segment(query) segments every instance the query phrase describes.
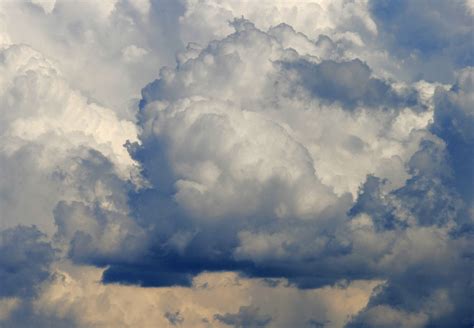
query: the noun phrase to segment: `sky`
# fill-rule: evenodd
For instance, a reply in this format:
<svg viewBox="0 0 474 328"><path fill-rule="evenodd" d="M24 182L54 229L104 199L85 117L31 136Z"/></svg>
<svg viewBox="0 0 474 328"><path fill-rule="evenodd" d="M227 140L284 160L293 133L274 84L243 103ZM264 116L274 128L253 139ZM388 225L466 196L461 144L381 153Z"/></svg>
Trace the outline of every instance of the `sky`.
<svg viewBox="0 0 474 328"><path fill-rule="evenodd" d="M0 0L0 328L217 327L418 328L473 327L474 318L474 1L470 0L274 0Z"/></svg>

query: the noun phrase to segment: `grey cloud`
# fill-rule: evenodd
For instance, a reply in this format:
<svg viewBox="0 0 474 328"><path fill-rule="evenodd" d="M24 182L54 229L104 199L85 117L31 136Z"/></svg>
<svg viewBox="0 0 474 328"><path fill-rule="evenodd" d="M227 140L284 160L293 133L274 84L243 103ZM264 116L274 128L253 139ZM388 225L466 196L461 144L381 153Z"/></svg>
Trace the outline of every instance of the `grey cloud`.
<svg viewBox="0 0 474 328"><path fill-rule="evenodd" d="M245 328L243 327L253 328L266 327L270 323L272 319L270 316L263 314L259 312L259 308L251 306L242 306L237 313L216 314L214 317L217 320L228 325L232 326L236 328Z"/></svg>
<svg viewBox="0 0 474 328"><path fill-rule="evenodd" d="M392 88L388 82L375 78L371 77L371 71L368 65L357 59L351 61L337 62L330 60L325 60L318 64L311 63L305 60L300 60L292 62L282 62L283 69L296 72L299 76L299 83L312 94L315 96L331 102L339 102L348 107L353 108L357 106L383 106L391 108L395 107L414 106L417 104L417 95L415 90L411 90L408 94L399 94Z"/></svg>
<svg viewBox="0 0 474 328"><path fill-rule="evenodd" d="M49 315L37 312L31 302L23 300L23 303L10 314L8 318L0 321L2 327L28 328L32 327L43 328L77 328L81 327L74 319L67 317L66 318L55 315Z"/></svg>
<svg viewBox="0 0 474 328"><path fill-rule="evenodd" d="M329 324L330 322L326 320L327 321L321 321L313 319L312 319L308 321L307 324L308 327L317 328L323 328Z"/></svg>
<svg viewBox="0 0 474 328"><path fill-rule="evenodd" d="M425 140L421 143L420 148L412 157L408 164L410 170L413 175L402 188L384 194L381 190L381 181L370 176L350 214L357 215L362 211L371 216L375 224L382 219L384 229L395 229L396 224L409 234L420 234L425 229L423 242L431 244L435 254L423 251L424 245L414 243L410 251L415 261L403 259L404 238L398 239L392 251L393 260L392 265L401 269L383 273L388 278L387 284L374 294L366 308L347 327L452 327L467 327L473 324L469 302L472 286L469 267L473 267L472 256L472 220L469 187L459 182L459 174L466 172L456 162L456 157L466 144L452 141L465 131L461 123L455 127L451 124L463 110L457 111L442 107L437 110L432 128L442 139ZM462 160L470 161L469 155ZM426 233L430 230L436 234Z"/></svg>
<svg viewBox="0 0 474 328"><path fill-rule="evenodd" d="M405 186L389 193L383 191L383 186L387 182L373 176L368 176L367 180L361 188L361 192L356 203L349 212L350 215L355 216L361 213L370 214L376 226L380 230L400 228L406 228L410 226L417 226L444 225L451 221L462 221L460 216L464 205L457 191L451 187L453 178L448 163L448 157L444 145L440 141L436 143L430 140L423 140L419 149L411 158L407 164L413 176L407 180Z"/></svg>
<svg viewBox="0 0 474 328"><path fill-rule="evenodd" d="M474 206L474 169L474 154L473 150L474 140L474 133L473 129L474 121L474 116L473 112L474 104L474 69L470 67L464 69L458 73L457 81L449 91L438 89L435 98L435 103L434 122L432 128L433 132L445 141L450 158L450 162L454 175L456 186L465 201L472 207Z"/></svg>
<svg viewBox="0 0 474 328"><path fill-rule="evenodd" d="M62 200L58 201L53 211L54 221L57 228L54 239L65 247L69 253L69 257L78 263L93 263L101 266L111 260L132 258L143 251L147 241L144 231L130 218L129 213L127 193L133 190L132 184L119 178L114 171L113 163L98 151L89 149L74 160L76 166L74 170L68 170L67 177L69 184L75 186L78 190L80 195L79 200Z"/></svg>
<svg viewBox="0 0 474 328"><path fill-rule="evenodd" d="M55 238L62 242L66 242L70 258L78 263L92 263L98 265L104 265L111 261L132 258L142 251L146 240L141 238L143 233L127 216L120 213L106 210L97 205L90 207L80 202L67 203L62 201L59 202L54 211L55 222L58 228Z"/></svg>
<svg viewBox="0 0 474 328"><path fill-rule="evenodd" d="M176 311L178 312L166 312L164 316L168 320L171 325L175 326L183 323L184 322L184 318L183 317L180 313L180 311Z"/></svg>
<svg viewBox="0 0 474 328"><path fill-rule="evenodd" d="M35 227L17 226L16 227L0 231L0 279L2 282L0 285L0 297L30 297L34 296L39 284L48 279L50 274L49 269L51 264L55 258L55 251L51 245L45 239L46 236Z"/></svg>
<svg viewBox="0 0 474 328"><path fill-rule="evenodd" d="M130 201L136 220L149 234L152 245L148 257L126 263L115 263L104 273L104 280L145 285L189 284L193 275L206 270L237 270L250 276L265 277L285 277L300 287L309 288L333 283L348 276L352 279L389 277L388 269L378 260L371 262L364 252L376 252L378 258L401 241L396 234L408 227L443 225L452 218L444 218L445 213L456 217L457 210L450 210L451 204L437 208L437 201L450 198L456 207L456 196L422 175L407 182L410 187L387 194L384 179L375 176L368 179L354 207L350 194L339 195L321 180L315 158L324 154L309 150L321 147L306 140L298 119L318 120L320 111L331 105L325 115L346 115L351 123L361 115L374 116L376 125L386 124L387 129L406 113L401 110L408 106L415 115L423 115L427 108L418 107L418 95L414 88L396 89L390 82L372 77L371 69L360 60L311 62L279 44L279 40L244 20L238 20L235 33L220 41L214 41L197 55L194 47L188 60L179 64L175 69L162 69L160 78L144 88L139 121L142 127L141 144L130 144L129 148L135 159L141 163L144 175L151 183L150 187L131 194ZM367 214L376 230L370 232L373 238L384 244L368 251L352 230L353 218ZM342 144L351 151L364 154L371 144L349 133ZM413 158L412 170L408 162L412 155L408 152L397 157L405 156L407 171L418 169L428 170L420 152ZM417 209L416 202L433 190L437 198ZM407 134L415 153L422 134ZM255 69L262 70L258 80L244 80L245 74L255 75ZM301 86L311 88L309 96L298 92L301 80ZM287 36L302 37L291 30L286 29ZM345 108L363 107L347 115ZM436 224L429 216L433 213L439 214ZM399 137L395 134L387 137L389 143ZM331 142L329 135L321 142ZM382 131L373 138L380 138Z"/></svg>

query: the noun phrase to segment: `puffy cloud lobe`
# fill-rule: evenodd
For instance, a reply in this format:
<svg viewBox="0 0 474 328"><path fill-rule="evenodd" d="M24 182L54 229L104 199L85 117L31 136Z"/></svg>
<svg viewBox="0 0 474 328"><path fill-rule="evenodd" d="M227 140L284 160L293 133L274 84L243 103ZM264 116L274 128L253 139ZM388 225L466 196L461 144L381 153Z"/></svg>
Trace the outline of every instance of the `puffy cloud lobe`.
<svg viewBox="0 0 474 328"><path fill-rule="evenodd" d="M182 38L186 43L191 41L205 44L211 40L223 38L233 31L226 23L236 18L244 17L255 23L258 28L265 30L283 23L289 24L296 30L303 33L313 39L322 34L328 35L332 38L355 40L363 38L369 38L377 34L377 26L370 15L366 0L354 2L350 1L287 1L283 2L263 1L256 3L251 3L231 0L225 2L213 0L200 1L192 0L187 2L184 14L180 20Z"/></svg>
<svg viewBox="0 0 474 328"><path fill-rule="evenodd" d="M109 109L104 108L92 103L88 104L86 100L79 92L72 90L68 84L63 80L59 71L53 64L39 53L29 47L20 45L12 45L2 50L3 59L2 66L2 105L6 113L2 117L3 137L17 138L27 141L39 141L47 135L71 136L67 139L72 146L93 145L112 158L122 170L122 174L126 175L133 163L123 146L126 140L136 140L136 129L131 122L117 119L116 115ZM5 149L12 151L17 143L12 143ZM69 148L68 142L62 142Z"/></svg>
<svg viewBox="0 0 474 328"><path fill-rule="evenodd" d="M283 2L263 1L256 3L236 1L217 1L213 0L193 1L186 2L184 14L180 19L180 31L183 42L197 42L202 44L224 37L233 31L226 23L237 17L245 17L255 23L258 28L265 30L283 23L290 25L293 29L306 35L310 40L317 40L324 36L331 38L339 52L343 51L347 60L360 59L368 63L378 75L411 81L416 81L422 78L432 81L453 82L453 71L472 64L472 8L472 1L462 0L447 3L443 1L411 3L410 1L318 1L287 1ZM294 42L290 46L299 52L309 47L301 47L301 42Z"/></svg>
<svg viewBox="0 0 474 328"><path fill-rule="evenodd" d="M149 85L142 91L143 101L150 102L154 100L161 100L174 101L181 98L192 96L206 96L250 105L253 101L257 101L261 98L261 94L268 83L268 76L273 70L272 60L280 59L283 54L292 55L291 51L286 51L278 44L274 38L255 28L251 22L244 20L235 20L233 24L238 32L220 41L211 42L207 48L199 52L198 57L193 58L191 54L197 54L194 48L188 48L185 55L188 60L180 65L177 70L166 67L161 70L159 79Z"/></svg>
<svg viewBox="0 0 474 328"><path fill-rule="evenodd" d="M146 87L143 91L144 100L148 102L156 99L167 100L175 100L185 96L200 95L235 101L241 103L246 107L256 107L255 101L262 107L262 100L271 101L265 97L277 97L290 92L301 93L297 88L299 84L323 100L338 101L351 107L362 105L376 106L384 104L384 99L390 106L413 106L417 104L417 91L412 89L397 90L387 82L373 77L370 68L358 59L350 59L328 36L322 36L315 42L283 23L273 28L266 33L256 28L250 21L243 19L235 19L231 24L237 32L219 41L213 41L203 50L193 47L178 56L178 71L167 68L162 69L159 79ZM281 70L278 63L289 71ZM271 106L277 106L279 102L274 102ZM296 72L297 78L293 77Z"/></svg>
<svg viewBox="0 0 474 328"><path fill-rule="evenodd" d="M78 89L95 102L109 108L113 108L118 116L122 118L133 119L141 88L155 76L160 66L173 63L175 51L184 48L176 32L178 17L183 10L181 2L175 1L124 0L96 1L89 0L77 2L59 0L55 1L5 1L0 4L0 25L4 25L5 34L8 35L8 43L29 45L54 61L74 88Z"/></svg>
<svg viewBox="0 0 474 328"><path fill-rule="evenodd" d="M69 86L55 65L31 48L23 45L11 45L2 50L0 102L4 113L1 118L2 136L0 156L2 161L2 178L0 204L4 217L2 227L10 227L16 224L35 224L50 234L54 232L52 211L60 200L84 202L88 204L98 203L106 209L126 213L126 191L131 188L128 181L135 180L136 172L135 164L124 147L127 140L136 140L136 127L130 122L118 119L111 110L89 102L86 98Z"/></svg>
<svg viewBox="0 0 474 328"><path fill-rule="evenodd" d="M282 127L266 119L257 113L241 111L229 103L192 99L161 110L158 106L153 128L154 137L159 143L162 139L169 150L165 156L172 165L176 189L175 200L188 211L190 216L208 219L223 217L247 217L259 212L262 216L301 217L313 215L334 203L335 199L330 190L319 182L314 172L312 160L304 147L286 133ZM267 147L269 139L274 147ZM315 203L309 199L319 199ZM147 107L147 111L154 110Z"/></svg>
<svg viewBox="0 0 474 328"><path fill-rule="evenodd" d="M283 47L274 36L260 31L247 22L235 21L234 25L241 24L243 29L221 41L212 43L197 56L195 48L188 49L188 53L194 53L187 62L180 64L177 70L163 69L160 78L146 87L143 91L142 106L155 100L170 101L192 96L201 96L215 98L234 103L246 110L262 112L272 120L290 130L289 133L296 134L297 140L303 142L316 163L316 172L324 182L333 186L340 194L342 189L356 194L358 186L369 172L377 170L377 167L370 167L382 157L394 155L400 156L402 161L411 154L402 154L403 147L395 145L399 140L413 140L413 145L417 144L416 138L412 138L409 134L415 126L405 118L410 116L408 111L397 117L395 112L393 116L360 110L354 115L340 113L341 107L336 105L325 107L326 98L335 100L339 88L351 90L354 96L340 99L345 105L349 103L352 107L369 102L375 105L377 99L381 101L378 106L384 106L386 91L392 89L395 98L405 99L407 104L419 103L414 98L418 92L409 88L399 94L386 82L370 78L370 71L366 65L359 61L334 63L330 61L322 63L305 61L293 51ZM356 182L352 183L331 175L341 175L348 167L333 168L356 156L359 161L365 161L367 152L376 152L367 163ZM354 69L360 71L367 82L383 85L382 89L369 91L362 82L356 85L350 77ZM394 131L382 141L385 155L378 153L382 150L365 147L386 130L392 125ZM425 127L431 113L428 112L416 118L417 114L408 120L418 119L416 129ZM333 129L337 128L324 121L340 122L341 130L338 134ZM339 157L331 161L331 168L326 168L325 162L319 158ZM282 65L301 67L297 70L282 70ZM335 180L337 178L341 183L351 183L351 187L341 188ZM319 74L320 68L330 65L325 74ZM142 121L149 121L146 112L141 112ZM338 78L333 77L336 71L342 71ZM292 32L292 38L298 37L297 32ZM351 155L342 159L346 151ZM319 81L317 85L311 84L313 80ZM296 109L308 109L304 111L299 110L296 116ZM325 137L333 133L332 138ZM406 150L413 151L411 146ZM363 123L365 128L359 129ZM334 152L334 148L342 150ZM378 96L377 91L383 91ZM302 61L305 65L299 66Z"/></svg>

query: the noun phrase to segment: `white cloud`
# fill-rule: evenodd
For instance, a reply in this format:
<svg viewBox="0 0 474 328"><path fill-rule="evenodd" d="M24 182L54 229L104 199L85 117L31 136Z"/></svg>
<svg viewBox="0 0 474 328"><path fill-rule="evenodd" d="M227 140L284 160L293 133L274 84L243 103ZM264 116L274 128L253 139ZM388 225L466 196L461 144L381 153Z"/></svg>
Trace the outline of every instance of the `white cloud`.
<svg viewBox="0 0 474 328"><path fill-rule="evenodd" d="M281 23L286 23L290 25L296 30L303 33L313 39L317 39L320 34L325 34L333 38L342 37L343 32L354 32L363 36L377 35L377 28L368 11L367 1L350 2L346 1L260 1L256 2L228 1L217 1L213 0L203 1L187 1L186 11L181 20L183 40L206 43L212 40L221 38L233 32L226 22L243 16L256 24L258 28L266 30Z"/></svg>
<svg viewBox="0 0 474 328"><path fill-rule="evenodd" d="M87 180L80 177L80 172L87 172L86 164L81 160L90 158L89 148L103 154L109 163L102 167L103 171L94 172L102 179L107 175L116 175L125 181L132 179L137 175L137 165L130 157L123 145L128 141L137 141L137 127L131 122L118 119L112 110L94 104L78 92L71 88L57 67L38 52L25 45L11 45L1 51L2 58L0 84L0 98L3 114L0 120L2 139L0 143L3 181L8 182L1 185L2 195L0 203L4 216L2 226L10 226L14 224L36 224L50 233L53 231L52 211L59 200L76 200L93 202L101 199L105 202L104 192L94 188L88 189L99 181L87 181L88 185L82 185ZM121 183L115 182L114 189ZM95 196L85 196L87 192Z"/></svg>
<svg viewBox="0 0 474 328"><path fill-rule="evenodd" d="M42 1L35 1L33 5L25 1L1 1L0 6L0 24L8 37L3 41L18 44L27 44L55 62L73 88L79 90L100 105L111 108L122 118L133 119L140 90L146 83L153 79L160 66L173 60L177 46L171 44L167 45L167 36L161 23L162 18L149 15L151 9L149 1L108 0L104 1L78 1L59 0L54 2ZM137 55L142 56L140 66L133 63L138 59ZM146 53L138 49L147 49Z"/></svg>

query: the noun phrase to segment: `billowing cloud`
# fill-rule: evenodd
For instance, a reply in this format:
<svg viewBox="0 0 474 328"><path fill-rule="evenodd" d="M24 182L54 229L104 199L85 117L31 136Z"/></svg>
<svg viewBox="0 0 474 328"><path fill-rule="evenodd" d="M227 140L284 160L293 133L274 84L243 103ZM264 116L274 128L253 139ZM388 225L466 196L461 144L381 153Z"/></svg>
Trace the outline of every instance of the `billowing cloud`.
<svg viewBox="0 0 474 328"><path fill-rule="evenodd" d="M168 327L470 327L473 254L473 117L472 20L471 2L315 1L276 2L131 0L70 2L69 0L0 3L0 253L0 275L7 284L0 286L0 325L10 327L146 327L151 324Z"/></svg>
<svg viewBox="0 0 474 328"><path fill-rule="evenodd" d="M198 1L187 1L186 11L180 21L182 28L183 39L187 41L206 43L212 40L224 37L233 31L226 22L243 16L256 23L257 27L265 30L283 23L289 24L296 30L306 35L312 39L316 39L322 34L338 40L357 41L377 34L377 27L369 12L367 1L296 1L275 2L269 1L263 1L256 3L251 3L231 0L223 2L214 0Z"/></svg>
<svg viewBox="0 0 474 328"><path fill-rule="evenodd" d="M180 41L173 34L181 8L180 2L139 0L114 0L100 1L88 0L77 2L58 0L32 0L30 1L3 1L0 5L0 23L10 43L17 44L27 44L55 62L75 89L79 89L86 95L100 105L113 108L119 117L132 120L136 110L136 104L141 88L155 77L161 65L173 63L174 52L182 46Z"/></svg>
<svg viewBox="0 0 474 328"><path fill-rule="evenodd" d="M136 165L123 145L128 141L134 141L137 137L137 129L132 122L118 119L114 112L90 102L66 82L57 67L38 52L25 45L10 45L2 49L0 102L3 114L0 120L2 128L0 145L1 149L2 169L0 173L4 182L0 186L1 194L0 201L3 218L1 225L6 228L16 224L34 224L52 234L54 230L52 212L59 200L97 202L109 208L122 209L126 204L123 199L127 181L133 180L137 173ZM116 193L121 188L122 194Z"/></svg>
<svg viewBox="0 0 474 328"><path fill-rule="evenodd" d="M140 210L139 219L151 234L157 256L140 262L139 271L127 264L114 265L104 274L107 281L190 284L191 276L204 270L240 270L250 275L287 277L301 286L309 287L333 282L344 277L346 270L352 270L354 277L374 277L379 274L366 268L364 262L359 259L352 269L342 265L342 258L353 258L351 235L344 226L351 221L346 214L367 174L375 173L387 180L385 192L398 188L409 178L408 161L417 150L423 138L436 138L424 129L432 116L432 106L422 99L420 87L412 87L370 77L371 73L367 65L359 61L336 61L300 56L295 50L284 47L274 35L258 29L248 20L235 20L235 32L221 41L214 41L199 53L192 47L175 70L163 68L159 79L144 88L139 123L142 127L139 145L132 147L135 159L140 162L145 176L151 184L151 188L140 191L132 197L133 206ZM362 75L357 85L352 82L351 77ZM383 170L389 164L395 171ZM300 36L294 31L290 31L295 38Z"/></svg>

